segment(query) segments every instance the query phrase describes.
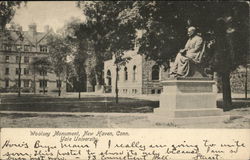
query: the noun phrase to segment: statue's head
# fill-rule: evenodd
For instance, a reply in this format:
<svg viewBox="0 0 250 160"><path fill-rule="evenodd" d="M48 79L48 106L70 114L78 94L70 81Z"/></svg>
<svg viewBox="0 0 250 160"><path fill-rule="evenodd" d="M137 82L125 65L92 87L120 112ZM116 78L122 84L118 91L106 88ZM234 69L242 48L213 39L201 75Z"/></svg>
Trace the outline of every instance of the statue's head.
<svg viewBox="0 0 250 160"><path fill-rule="evenodd" d="M196 28L192 26L188 28L188 32L187 33L189 37L191 37L195 35L196 33Z"/></svg>

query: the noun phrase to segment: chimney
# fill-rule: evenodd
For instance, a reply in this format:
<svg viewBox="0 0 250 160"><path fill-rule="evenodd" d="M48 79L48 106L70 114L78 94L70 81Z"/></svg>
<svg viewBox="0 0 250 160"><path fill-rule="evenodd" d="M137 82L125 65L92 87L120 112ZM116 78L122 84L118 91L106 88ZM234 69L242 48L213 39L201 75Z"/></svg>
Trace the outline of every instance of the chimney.
<svg viewBox="0 0 250 160"><path fill-rule="evenodd" d="M33 23L29 25L29 32L34 34L35 33L37 32L37 27L35 23Z"/></svg>
<svg viewBox="0 0 250 160"><path fill-rule="evenodd" d="M44 32L47 33L50 31L50 26L49 25L45 25L44 28Z"/></svg>

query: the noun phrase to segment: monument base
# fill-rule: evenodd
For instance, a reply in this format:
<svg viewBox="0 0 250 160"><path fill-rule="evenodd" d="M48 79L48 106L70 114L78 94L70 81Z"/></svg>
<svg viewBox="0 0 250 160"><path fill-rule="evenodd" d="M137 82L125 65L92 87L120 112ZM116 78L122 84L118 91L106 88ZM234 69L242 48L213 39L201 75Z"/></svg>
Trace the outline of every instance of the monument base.
<svg viewBox="0 0 250 160"><path fill-rule="evenodd" d="M158 122L168 123L181 124L208 123L213 123L228 120L229 116L223 115L223 110L216 108L216 93L217 95L216 89L215 82L208 78L188 79L183 78L181 79L175 79L169 80L162 82L163 86L163 91L160 96L160 107L155 109L151 120Z"/></svg>

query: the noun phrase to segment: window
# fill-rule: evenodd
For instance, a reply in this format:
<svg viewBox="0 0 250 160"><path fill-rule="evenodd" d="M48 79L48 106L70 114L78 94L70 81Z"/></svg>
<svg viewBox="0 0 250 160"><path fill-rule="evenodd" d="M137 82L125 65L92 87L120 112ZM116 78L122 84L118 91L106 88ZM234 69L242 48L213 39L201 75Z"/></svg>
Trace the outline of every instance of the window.
<svg viewBox="0 0 250 160"><path fill-rule="evenodd" d="M1 49L4 50L6 49L6 44L3 44L2 42Z"/></svg>
<svg viewBox="0 0 250 160"><path fill-rule="evenodd" d="M137 89L132 89L132 93L136 94L137 93Z"/></svg>
<svg viewBox="0 0 250 160"><path fill-rule="evenodd" d="M56 82L57 88L61 88L61 80L57 80Z"/></svg>
<svg viewBox="0 0 250 160"><path fill-rule="evenodd" d="M136 65L134 65L133 68L133 81L136 81Z"/></svg>
<svg viewBox="0 0 250 160"><path fill-rule="evenodd" d="M29 73L29 69L28 68L24 68L24 75L28 75Z"/></svg>
<svg viewBox="0 0 250 160"><path fill-rule="evenodd" d="M29 63L29 57L25 56L24 59L24 63Z"/></svg>
<svg viewBox="0 0 250 160"><path fill-rule="evenodd" d="M111 71L109 69L107 72L107 77L108 85L110 86L112 82L111 75Z"/></svg>
<svg viewBox="0 0 250 160"><path fill-rule="evenodd" d="M17 78L16 80L15 78L15 85L18 86L18 82L19 83Z"/></svg>
<svg viewBox="0 0 250 160"><path fill-rule="evenodd" d="M9 75L9 68L5 68L5 75Z"/></svg>
<svg viewBox="0 0 250 160"><path fill-rule="evenodd" d="M24 80L24 87L29 87L29 80Z"/></svg>
<svg viewBox="0 0 250 160"><path fill-rule="evenodd" d="M123 89L123 93L127 94L125 93L127 93L127 89Z"/></svg>
<svg viewBox="0 0 250 160"><path fill-rule="evenodd" d="M9 56L6 56L5 58L5 62L9 62Z"/></svg>
<svg viewBox="0 0 250 160"><path fill-rule="evenodd" d="M40 71L40 76L44 76L42 75L47 76L47 71Z"/></svg>
<svg viewBox="0 0 250 160"><path fill-rule="evenodd" d="M27 52L31 51L31 49L30 45L24 45L24 51L29 51Z"/></svg>
<svg viewBox="0 0 250 160"><path fill-rule="evenodd" d="M4 44L3 47L3 49L7 51L11 51L12 49L12 45L8 44Z"/></svg>
<svg viewBox="0 0 250 160"><path fill-rule="evenodd" d="M128 76L127 67L125 67L124 70L124 79L125 81L128 80Z"/></svg>
<svg viewBox="0 0 250 160"><path fill-rule="evenodd" d="M151 94L155 94L155 90L153 88L151 91Z"/></svg>
<svg viewBox="0 0 250 160"><path fill-rule="evenodd" d="M39 80L39 84L40 88L47 87L47 80Z"/></svg>
<svg viewBox="0 0 250 160"><path fill-rule="evenodd" d="M159 94L161 94L161 89L158 89L157 92Z"/></svg>
<svg viewBox="0 0 250 160"><path fill-rule="evenodd" d="M17 52L18 51L22 51L23 48L22 45L16 45Z"/></svg>
<svg viewBox="0 0 250 160"><path fill-rule="evenodd" d="M48 52L47 47L48 46L45 46L41 45L40 48L40 52Z"/></svg>
<svg viewBox="0 0 250 160"><path fill-rule="evenodd" d="M16 56L16 62L18 65L19 61L19 56Z"/></svg>
<svg viewBox="0 0 250 160"><path fill-rule="evenodd" d="M154 65L152 68L152 80L159 80L159 66L158 65Z"/></svg>
<svg viewBox="0 0 250 160"><path fill-rule="evenodd" d="M9 79L5 80L5 86L6 88L9 87L9 80L7 80Z"/></svg>
<svg viewBox="0 0 250 160"><path fill-rule="evenodd" d="M16 75L20 74L19 73L19 68L16 68Z"/></svg>

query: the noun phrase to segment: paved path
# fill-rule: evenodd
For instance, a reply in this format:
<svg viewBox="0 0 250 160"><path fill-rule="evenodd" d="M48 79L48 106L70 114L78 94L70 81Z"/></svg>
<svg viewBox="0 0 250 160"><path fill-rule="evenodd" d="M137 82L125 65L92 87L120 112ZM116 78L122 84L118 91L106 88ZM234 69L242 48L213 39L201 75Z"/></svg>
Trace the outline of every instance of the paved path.
<svg viewBox="0 0 250 160"><path fill-rule="evenodd" d="M120 97L124 97L128 98L141 99L154 101L158 101L160 97L160 95L158 94L142 94L144 95L130 94L129 95L123 94L122 96L122 94L118 96ZM115 95L110 93L104 93L86 92L81 92L81 96L82 98L87 97L115 97ZM78 93L74 92L69 92L62 94L61 98L78 98ZM245 98L245 94L232 93L232 98ZM217 99L222 99L222 93L218 93L217 95ZM54 97L59 98L57 94L55 92L54 94L50 94L50 96ZM248 99L250 99L250 94L248 94Z"/></svg>
<svg viewBox="0 0 250 160"><path fill-rule="evenodd" d="M159 94L145 94L141 95L133 94L126 95L128 94L122 94L118 96L121 97L123 97L139 99L152 100L154 101L159 100ZM104 93L86 92L81 92L81 96L82 98L87 97L115 97L115 95L110 93ZM61 93L63 94L59 97L57 93L50 93L49 96L59 98L78 98L78 93L76 92L67 92L65 93ZM232 98L245 98L245 94L232 93ZM217 95L217 99L222 99L222 93L218 93ZM2 95L13 95L13 93L0 93L0 98L1 96ZM33 94L34 93L25 93L25 95ZM248 94L248 99L250 98L250 94ZM43 94L36 94L39 95L43 96ZM47 95L48 94L44 95L47 96Z"/></svg>
<svg viewBox="0 0 250 160"><path fill-rule="evenodd" d="M114 117L119 116L117 117L126 116L145 116L143 117L154 114L152 113L119 113L111 112L113 113L104 112L100 113L102 112L38 112L22 111L0 111L0 113L5 114L14 114L12 113L19 114L27 114L44 115L73 115L77 116L81 115L85 115L102 116L116 116Z"/></svg>

